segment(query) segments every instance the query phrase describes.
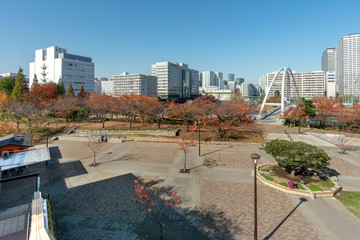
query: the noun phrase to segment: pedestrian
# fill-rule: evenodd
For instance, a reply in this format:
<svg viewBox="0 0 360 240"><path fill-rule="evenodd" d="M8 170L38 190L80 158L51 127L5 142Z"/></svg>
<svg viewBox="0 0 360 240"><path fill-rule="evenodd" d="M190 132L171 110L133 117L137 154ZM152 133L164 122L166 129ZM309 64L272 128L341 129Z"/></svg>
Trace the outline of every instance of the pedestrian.
<svg viewBox="0 0 360 240"><path fill-rule="evenodd" d="M288 187L292 189L294 188L295 184L291 179L288 183Z"/></svg>
<svg viewBox="0 0 360 240"><path fill-rule="evenodd" d="M107 135L104 136L104 141L107 142Z"/></svg>
<svg viewBox="0 0 360 240"><path fill-rule="evenodd" d="M104 140L104 136L101 136L101 142L105 141Z"/></svg>

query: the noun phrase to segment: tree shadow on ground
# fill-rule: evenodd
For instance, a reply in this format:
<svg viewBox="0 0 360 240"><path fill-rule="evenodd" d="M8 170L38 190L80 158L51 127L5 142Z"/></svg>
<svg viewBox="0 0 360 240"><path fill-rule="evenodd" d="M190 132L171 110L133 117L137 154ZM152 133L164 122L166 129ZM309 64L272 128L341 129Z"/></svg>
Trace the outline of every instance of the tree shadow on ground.
<svg viewBox="0 0 360 240"><path fill-rule="evenodd" d="M298 199L300 200L300 201L288 215L281 221L269 235L264 238L264 240L267 240L271 238L282 225L295 211L303 202L307 202L307 199L303 198Z"/></svg>
<svg viewBox="0 0 360 240"><path fill-rule="evenodd" d="M341 174L336 170L332 168L328 167L327 167L321 171L323 174L329 177L335 177L333 176L337 177Z"/></svg>
<svg viewBox="0 0 360 240"><path fill-rule="evenodd" d="M131 173L95 182L69 189L53 197L53 210L55 214L58 239L74 239L78 236L81 236L85 239L105 239L105 234L108 239L160 239L159 228L150 213L146 211L139 204L132 201L135 195L134 188L134 181L139 179ZM233 240L233 233L241 230L234 230L234 224L227 218L223 212L213 210L205 212L197 210L182 209L181 204L177 207L170 207L166 209L164 238L173 240L180 239L198 240L207 239L220 239ZM146 183L149 188L159 186L163 180L153 180ZM161 188L162 194L169 194L173 192L174 188ZM129 236L126 238L120 238L120 236Z"/></svg>

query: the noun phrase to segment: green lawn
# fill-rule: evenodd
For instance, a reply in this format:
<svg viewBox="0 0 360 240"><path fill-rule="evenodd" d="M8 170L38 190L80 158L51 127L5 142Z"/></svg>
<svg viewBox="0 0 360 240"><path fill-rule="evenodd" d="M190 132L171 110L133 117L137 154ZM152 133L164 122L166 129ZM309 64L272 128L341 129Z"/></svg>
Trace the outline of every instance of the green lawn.
<svg viewBox="0 0 360 240"><path fill-rule="evenodd" d="M271 177L265 174L261 174L266 180L270 181L274 181L274 178Z"/></svg>
<svg viewBox="0 0 360 240"><path fill-rule="evenodd" d="M299 183L294 184L299 188L297 189L304 190L306 189Z"/></svg>
<svg viewBox="0 0 360 240"><path fill-rule="evenodd" d="M281 185L285 187L288 187L288 184L284 182L281 182L277 184Z"/></svg>
<svg viewBox="0 0 360 240"><path fill-rule="evenodd" d="M326 187L324 188L329 188L330 189L335 186L335 184L331 182L324 181L320 181L319 185L320 183L320 186Z"/></svg>
<svg viewBox="0 0 360 240"><path fill-rule="evenodd" d="M360 218L360 192L355 192L345 191L340 192L344 194L341 195L344 197L337 197L338 200L346 207L358 217Z"/></svg>
<svg viewBox="0 0 360 240"><path fill-rule="evenodd" d="M322 191L322 190L319 186L312 184L307 185L308 188L313 191Z"/></svg>

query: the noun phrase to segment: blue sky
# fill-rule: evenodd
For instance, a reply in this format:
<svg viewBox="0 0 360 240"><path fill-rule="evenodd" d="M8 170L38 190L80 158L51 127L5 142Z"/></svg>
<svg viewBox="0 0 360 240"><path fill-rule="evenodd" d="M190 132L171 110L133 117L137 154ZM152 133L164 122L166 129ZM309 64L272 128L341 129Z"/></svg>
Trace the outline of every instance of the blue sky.
<svg viewBox="0 0 360 240"><path fill-rule="evenodd" d="M272 0L220 1L200 0L184 1L167 0L107 1L81 0L45 1L35 0L33 1L1 1L0 6L1 11L0 18L0 72L17 72L20 65L28 75L29 64L34 58L35 50L54 45L67 48L69 53L92 57L95 67L95 77L109 77L123 72L151 74L151 64L160 61L184 62L191 68L201 71L209 70L227 73L235 73L237 77L245 77L246 82L257 82L259 76L286 66L299 72L321 70L321 53L328 47L335 47L340 38L351 33L360 32L360 1L334 0Z"/></svg>

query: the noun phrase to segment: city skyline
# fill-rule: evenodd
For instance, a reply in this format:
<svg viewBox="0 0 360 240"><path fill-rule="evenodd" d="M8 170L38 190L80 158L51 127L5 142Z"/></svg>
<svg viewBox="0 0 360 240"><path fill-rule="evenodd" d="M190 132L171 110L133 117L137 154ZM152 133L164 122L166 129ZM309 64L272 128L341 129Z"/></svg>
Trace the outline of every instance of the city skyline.
<svg viewBox="0 0 360 240"><path fill-rule="evenodd" d="M167 1L147 2L148 1L119 3L111 1L101 5L90 1L85 3L64 1L65 11L46 1L33 3L21 1L15 3L7 2L2 3L4 9L16 9L16 14L12 11L4 11L0 19L4 23L2 27L3 33L11 33L11 37L2 37L0 41L0 72L17 72L19 65L24 69L24 73L30 77L28 63L33 61L33 50L54 46L62 46L79 55L91 57L96 65L95 77L110 77L122 72L151 74L151 64L164 61L185 63L200 72L215 69L224 73L231 73L245 78L248 83L257 83L259 76L286 66L301 72L321 71L321 64L319 57L326 48L335 47L341 37L360 31L355 23L360 21L360 17L356 12L360 4L356 1L349 1L353 7L349 9L348 4L332 1L303 1L298 3L279 1L275 4L266 1L250 2L227 1L223 3L193 2L189 5L185 2L181 5ZM324 18L325 15L335 8L338 18ZM216 12L212 18L205 17L206 12ZM283 2L292 11L282 11ZM279 10L283 14L273 15L274 10ZM41 12L41 17L36 17L36 12ZM22 37L16 37L17 32Z"/></svg>

